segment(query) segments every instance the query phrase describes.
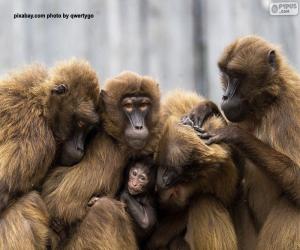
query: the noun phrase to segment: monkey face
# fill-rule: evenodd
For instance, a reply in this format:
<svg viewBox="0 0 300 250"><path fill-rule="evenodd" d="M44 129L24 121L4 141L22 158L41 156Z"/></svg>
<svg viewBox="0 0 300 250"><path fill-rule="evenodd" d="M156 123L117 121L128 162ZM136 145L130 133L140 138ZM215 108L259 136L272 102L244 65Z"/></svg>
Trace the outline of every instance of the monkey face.
<svg viewBox="0 0 300 250"><path fill-rule="evenodd" d="M132 151L141 151L147 148L150 142L158 134L154 131L159 126L160 116L160 97L159 86L155 80L145 76L141 76L131 72L124 72L119 75L111 79L107 80L103 91L101 89L101 96L104 106L103 118L105 131L109 134L129 150Z"/></svg>
<svg viewBox="0 0 300 250"><path fill-rule="evenodd" d="M226 89L224 94L223 95L222 99L221 108L223 111L227 119L232 122L238 122L244 120L247 115L249 111L249 107L248 103L246 99L242 97L238 90L238 89L241 85L242 81L240 77L238 76L234 76L224 73L223 74L223 78L226 83Z"/></svg>
<svg viewBox="0 0 300 250"><path fill-rule="evenodd" d="M57 158L57 164L69 166L78 163L82 158L84 154L86 141L89 132L95 127L99 120L99 116L97 111L99 98L99 84L95 73L87 62L79 60L72 60L58 64L51 72L47 83L51 89L48 102L49 118L52 131L56 139L58 147L56 159Z"/></svg>
<svg viewBox="0 0 300 250"><path fill-rule="evenodd" d="M178 184L168 188L160 191L159 196L159 202L161 206L166 208L170 207L174 209L180 209L185 207L188 203L190 196L191 192L189 190L188 186L185 186L181 184Z"/></svg>
<svg viewBox="0 0 300 250"><path fill-rule="evenodd" d="M159 165L157 176L157 188L160 190L166 189L172 186L173 186L179 182L180 182L182 176L181 176L183 171L181 166L175 167L176 166L169 167L165 167L165 165L161 165L160 167Z"/></svg>
<svg viewBox="0 0 300 250"><path fill-rule="evenodd" d="M122 109L124 113L127 118L127 125L125 129L125 136L126 140L131 147L135 149L140 149L144 147L148 139L149 133L147 126L146 121L147 116L151 109L151 100L149 97L141 96L134 96L132 97L125 97L121 103Z"/></svg>
<svg viewBox="0 0 300 250"><path fill-rule="evenodd" d="M275 52L274 47L269 44L260 38L251 36L242 38L231 44L225 49L218 64L221 74L221 80L223 85L224 93L222 99L221 107L227 119L233 122L240 122L250 117L250 115L261 113L261 109L268 105L272 101L277 94L276 88L274 88L274 80L276 76L276 72L278 68L278 64Z"/></svg>
<svg viewBox="0 0 300 250"><path fill-rule="evenodd" d="M71 133L67 140L62 144L59 157L59 162L60 164L65 166L69 166L73 165L77 163L82 159L84 155L87 138L89 134L93 129L96 125L94 124L96 123L86 122L81 119L76 119L73 125L73 128Z"/></svg>
<svg viewBox="0 0 300 250"><path fill-rule="evenodd" d="M149 179L148 172L146 172L146 168L141 165L139 165L137 164L136 166L131 168L129 172L128 185L128 191L131 195L135 195L143 193L147 190L147 187L149 183Z"/></svg>

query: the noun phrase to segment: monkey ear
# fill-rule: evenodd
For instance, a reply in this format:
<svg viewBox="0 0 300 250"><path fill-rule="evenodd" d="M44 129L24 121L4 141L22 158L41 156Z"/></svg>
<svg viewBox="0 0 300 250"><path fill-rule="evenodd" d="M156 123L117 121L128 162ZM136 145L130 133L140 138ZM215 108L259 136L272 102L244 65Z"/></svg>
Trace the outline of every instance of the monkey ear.
<svg viewBox="0 0 300 250"><path fill-rule="evenodd" d="M268 63L269 63L271 67L275 69L276 65L276 55L275 50L271 50L270 52L269 50L268 57Z"/></svg>
<svg viewBox="0 0 300 250"><path fill-rule="evenodd" d="M57 95L62 95L68 92L68 86L64 84L61 84L56 86L52 89L51 93Z"/></svg>

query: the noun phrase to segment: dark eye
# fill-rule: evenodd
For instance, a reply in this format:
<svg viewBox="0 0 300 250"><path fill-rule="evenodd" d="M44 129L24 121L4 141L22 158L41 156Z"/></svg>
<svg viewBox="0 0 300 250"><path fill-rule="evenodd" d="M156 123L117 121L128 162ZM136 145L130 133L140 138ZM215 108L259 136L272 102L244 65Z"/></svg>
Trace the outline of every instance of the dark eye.
<svg viewBox="0 0 300 250"><path fill-rule="evenodd" d="M141 103L139 107L140 110L143 111L147 110L150 104L145 102L146 103Z"/></svg>
<svg viewBox="0 0 300 250"><path fill-rule="evenodd" d="M123 107L126 112L132 112L133 108L133 104L131 103L127 103L123 104Z"/></svg>
<svg viewBox="0 0 300 250"><path fill-rule="evenodd" d="M135 170L133 170L132 175L135 176L137 175L137 171Z"/></svg>
<svg viewBox="0 0 300 250"><path fill-rule="evenodd" d="M85 123L83 121L79 120L77 123L78 127L81 128L85 127Z"/></svg>
<svg viewBox="0 0 300 250"><path fill-rule="evenodd" d="M140 180L145 181L146 180L144 176L142 176L141 175Z"/></svg>
<svg viewBox="0 0 300 250"><path fill-rule="evenodd" d="M51 93L52 91L52 94L60 95L65 94L68 90L68 89L67 85L63 84L61 84L56 86L52 89Z"/></svg>

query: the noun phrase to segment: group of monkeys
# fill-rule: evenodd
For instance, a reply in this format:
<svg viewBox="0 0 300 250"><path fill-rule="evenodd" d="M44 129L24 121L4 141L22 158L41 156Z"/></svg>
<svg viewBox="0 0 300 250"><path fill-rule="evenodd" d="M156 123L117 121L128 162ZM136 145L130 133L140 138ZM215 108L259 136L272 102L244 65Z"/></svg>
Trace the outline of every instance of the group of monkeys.
<svg viewBox="0 0 300 250"><path fill-rule="evenodd" d="M38 65L31 65L0 80L0 249L99 249L103 250L136 249L193 249L232 250L236 249L281 250L300 250L300 76L288 64L277 47L257 36L246 36L237 39L225 48L218 63L224 92L220 111L214 103L192 92L182 91L172 91L160 102L159 84L153 79L130 72L124 72L106 81L101 91L96 73L87 62L75 59L59 63L50 70Z"/></svg>

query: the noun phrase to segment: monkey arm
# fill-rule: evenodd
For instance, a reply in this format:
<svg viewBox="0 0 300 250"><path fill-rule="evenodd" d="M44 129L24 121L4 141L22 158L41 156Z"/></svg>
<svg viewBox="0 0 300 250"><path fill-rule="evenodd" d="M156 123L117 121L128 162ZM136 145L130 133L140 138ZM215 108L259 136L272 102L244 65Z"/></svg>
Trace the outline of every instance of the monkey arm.
<svg viewBox="0 0 300 250"><path fill-rule="evenodd" d="M222 115L216 104L211 101L206 100L201 102L196 106L195 106L189 114L181 119L183 124L192 126L193 128L202 130L201 129L202 126L208 118L214 115L222 117L225 120Z"/></svg>
<svg viewBox="0 0 300 250"><path fill-rule="evenodd" d="M231 125L217 130L211 134L205 133L199 136L204 139L208 139L206 143L209 144L223 142L231 144L235 146L239 149L254 163L262 168L273 177L273 178L280 186L283 191L300 207L300 167L292 160L287 156L277 151L273 148L237 126Z"/></svg>
<svg viewBox="0 0 300 250"><path fill-rule="evenodd" d="M149 202L147 198L146 197L142 203L139 202L133 197L127 193L126 194L124 199L124 195L122 195L122 200L126 201L128 211L133 218L136 223L143 229L146 231L148 231L152 229L156 222L156 214L154 209L150 202Z"/></svg>

